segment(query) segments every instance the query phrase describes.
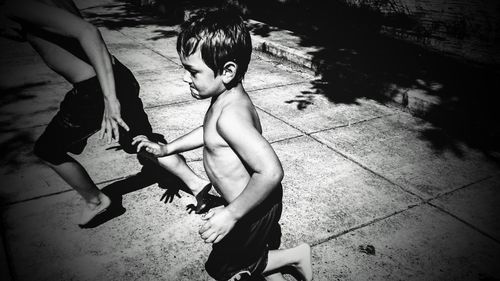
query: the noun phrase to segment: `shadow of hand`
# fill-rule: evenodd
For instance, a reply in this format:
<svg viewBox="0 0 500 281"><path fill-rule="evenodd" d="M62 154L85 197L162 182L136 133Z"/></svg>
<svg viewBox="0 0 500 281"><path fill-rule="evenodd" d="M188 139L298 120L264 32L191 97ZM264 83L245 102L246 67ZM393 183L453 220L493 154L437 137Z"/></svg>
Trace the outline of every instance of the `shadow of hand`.
<svg viewBox="0 0 500 281"><path fill-rule="evenodd" d="M211 194L207 194L206 196L205 203L207 204L207 208L204 208L204 210L197 212L198 206L194 205L195 204L190 204L185 207L188 212L190 215L193 211L197 214L202 214L207 213L210 209L215 208L219 206L226 205L226 203L223 198L219 196L215 196Z"/></svg>
<svg viewBox="0 0 500 281"><path fill-rule="evenodd" d="M167 188L161 197L160 201L164 202L165 204L170 203L172 203L175 197L181 198L181 196L179 193L180 189L178 188Z"/></svg>
<svg viewBox="0 0 500 281"><path fill-rule="evenodd" d="M191 213L196 211L196 206L193 204L189 204L186 206L186 210L187 210L190 215Z"/></svg>

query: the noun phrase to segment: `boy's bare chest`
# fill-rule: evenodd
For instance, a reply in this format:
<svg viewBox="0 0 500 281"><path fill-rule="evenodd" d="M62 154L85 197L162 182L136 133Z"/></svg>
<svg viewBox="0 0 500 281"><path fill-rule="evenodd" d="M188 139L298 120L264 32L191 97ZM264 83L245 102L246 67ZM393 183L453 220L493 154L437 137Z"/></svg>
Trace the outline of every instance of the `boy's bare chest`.
<svg viewBox="0 0 500 281"><path fill-rule="evenodd" d="M205 117L203 126L204 132L204 145L206 149L210 151L215 151L229 146L226 142L218 132L217 127L217 121L220 116L220 112L216 109L212 108L207 111Z"/></svg>

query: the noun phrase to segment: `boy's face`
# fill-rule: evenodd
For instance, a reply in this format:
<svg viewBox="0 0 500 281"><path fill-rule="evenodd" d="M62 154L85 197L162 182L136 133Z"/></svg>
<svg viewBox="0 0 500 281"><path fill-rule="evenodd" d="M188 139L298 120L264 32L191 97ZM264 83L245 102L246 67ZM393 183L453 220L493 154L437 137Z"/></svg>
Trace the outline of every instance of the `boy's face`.
<svg viewBox="0 0 500 281"><path fill-rule="evenodd" d="M198 50L188 57L180 56L181 62L185 69L185 73L183 77L183 81L189 84L192 96L197 99L203 99L216 96L223 92L225 88L221 76L219 75L215 77L213 70L208 67L201 58L201 52Z"/></svg>

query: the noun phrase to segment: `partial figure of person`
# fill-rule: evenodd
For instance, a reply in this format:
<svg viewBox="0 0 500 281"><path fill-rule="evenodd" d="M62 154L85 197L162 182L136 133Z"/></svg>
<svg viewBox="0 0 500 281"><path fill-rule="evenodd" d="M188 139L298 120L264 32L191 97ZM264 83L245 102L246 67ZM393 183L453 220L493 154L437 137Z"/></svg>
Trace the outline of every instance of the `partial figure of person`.
<svg viewBox="0 0 500 281"><path fill-rule="evenodd" d="M135 153L136 149L131 143L134 137L144 140L154 140L159 141L153 132L139 95L139 85L132 72L115 57L111 55L97 27L83 19L76 5L70 0L12 0L6 2L6 16L18 24L25 38L39 54L47 66L67 80L73 87L65 96L58 111L36 142L33 152L43 160L75 190L81 195L85 203L78 224L83 227L99 214L104 212L111 204L111 199L97 187L83 166L67 153L80 154L86 146L88 138L100 130L100 138L106 140L108 144L118 141L126 153ZM158 164L181 179L189 188L194 195L198 194L209 182L195 174L187 165L182 157L176 156L163 158Z"/></svg>
<svg viewBox="0 0 500 281"><path fill-rule="evenodd" d="M262 128L256 108L243 86L243 79L249 65L252 50L250 34L241 15L235 9L224 8L212 11L206 11L195 15L182 24L177 43L177 50L182 64L185 69L183 80L189 85L190 93L195 99L212 99L204 118L203 124L189 133L167 144L160 144L153 141L137 138L133 142L139 150L143 148L159 158L197 148L203 147L203 161L206 172L213 186L226 202L223 206L212 209L202 217L204 221L199 230L200 237L207 243L212 243L212 250L206 262L205 267L210 276L218 280L285 280L282 273L284 267L289 266L295 268L303 280L312 280L311 249L307 243L302 243L293 248L279 249L281 241L281 228L279 224L282 210L282 181L284 174L281 163L271 145L262 135Z"/></svg>

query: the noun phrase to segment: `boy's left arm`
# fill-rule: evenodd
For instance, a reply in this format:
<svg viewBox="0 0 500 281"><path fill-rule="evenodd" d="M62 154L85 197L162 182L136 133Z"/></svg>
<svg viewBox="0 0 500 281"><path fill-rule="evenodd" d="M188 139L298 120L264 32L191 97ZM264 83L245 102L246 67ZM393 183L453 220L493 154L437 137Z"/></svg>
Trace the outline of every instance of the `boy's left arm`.
<svg viewBox="0 0 500 281"><path fill-rule="evenodd" d="M215 209L208 213L204 218L206 222L200 229L200 236L208 243L217 243L228 234L230 230L234 227L235 223L266 198L270 194L273 189L279 185L283 177L283 170L280 162L276 154L271 146L267 141L253 125L249 116L242 116L238 112L222 114L217 124L217 128L220 134L235 152L242 159L249 170L253 172L249 181L245 188L237 198L224 208Z"/></svg>

